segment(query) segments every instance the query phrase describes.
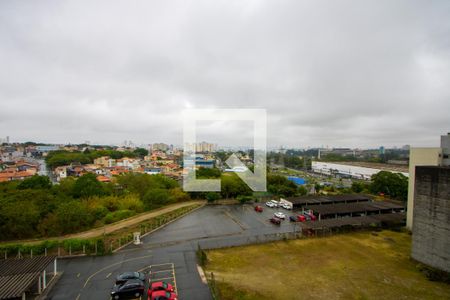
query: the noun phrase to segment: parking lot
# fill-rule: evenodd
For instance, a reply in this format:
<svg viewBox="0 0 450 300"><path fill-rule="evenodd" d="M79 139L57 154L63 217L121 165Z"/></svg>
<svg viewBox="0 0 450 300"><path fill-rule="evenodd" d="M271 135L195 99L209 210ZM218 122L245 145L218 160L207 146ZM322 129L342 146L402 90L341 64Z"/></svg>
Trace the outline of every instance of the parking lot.
<svg viewBox="0 0 450 300"><path fill-rule="evenodd" d="M283 209L269 208L261 204L265 209L260 213L254 211L254 205L213 205L204 207L180 219L153 233L142 238L142 245L130 245L113 255L100 257L87 257L64 259L58 260L59 268L65 273L50 292L49 299L68 299L75 300L88 299L103 300L110 299L110 292L116 276L122 272L139 270L148 272L150 280L164 280L175 285L180 299L211 299L209 288L202 280L197 270L196 251L199 245L203 247L224 247L247 243L251 237L277 233L290 232L294 230L293 223L286 220L279 226L271 224L269 220L275 211L284 211L288 216L293 213Z"/></svg>

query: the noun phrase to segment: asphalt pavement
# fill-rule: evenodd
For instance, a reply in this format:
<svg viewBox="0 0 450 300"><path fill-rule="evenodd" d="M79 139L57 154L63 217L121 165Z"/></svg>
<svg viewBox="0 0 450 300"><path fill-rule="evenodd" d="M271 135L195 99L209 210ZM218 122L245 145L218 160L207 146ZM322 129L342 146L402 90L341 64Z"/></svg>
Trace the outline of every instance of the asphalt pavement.
<svg viewBox="0 0 450 300"><path fill-rule="evenodd" d="M166 269L160 271L169 274L162 278L176 285L179 299L207 300L212 299L208 285L202 281L197 269L196 252L199 246L205 249L226 247L247 244L263 239L267 236L296 231L296 223L290 223L288 219L292 213L283 209L276 209L265 207L262 213L255 212L252 205L208 205L189 214L169 224L163 228L142 238L142 245L130 245L112 255L96 257L92 256L86 257L62 259L58 259L58 270L65 272L50 292L48 298L56 300L63 299L79 300L84 299L93 299L97 300L110 299L110 292L116 276L124 271L139 271L148 272L162 266L171 266L172 270ZM279 226L271 224L269 220L275 211L284 211L287 215L287 219Z"/></svg>

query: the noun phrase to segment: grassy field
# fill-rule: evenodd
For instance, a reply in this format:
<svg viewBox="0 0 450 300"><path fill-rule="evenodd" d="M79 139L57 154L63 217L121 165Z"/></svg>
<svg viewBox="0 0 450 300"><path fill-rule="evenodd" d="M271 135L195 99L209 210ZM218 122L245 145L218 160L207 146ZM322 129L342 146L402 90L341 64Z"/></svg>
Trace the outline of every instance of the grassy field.
<svg viewBox="0 0 450 300"><path fill-rule="evenodd" d="M409 234L388 231L373 233L354 233L323 238L286 241L267 244L207 251L208 260L206 271L208 278L213 271L215 277L216 285L223 299L434 299L450 299L450 285L429 281L418 269L410 257L411 238Z"/></svg>

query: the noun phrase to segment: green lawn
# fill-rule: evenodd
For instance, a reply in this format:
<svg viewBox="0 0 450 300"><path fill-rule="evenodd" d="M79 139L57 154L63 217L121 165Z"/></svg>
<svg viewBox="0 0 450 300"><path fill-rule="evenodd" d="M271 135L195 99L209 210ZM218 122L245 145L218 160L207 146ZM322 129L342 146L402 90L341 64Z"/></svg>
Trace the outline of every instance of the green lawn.
<svg viewBox="0 0 450 300"><path fill-rule="evenodd" d="M214 273L217 286L223 299L434 299L450 299L450 285L430 281L416 268L416 263L410 260L411 236L406 233L383 231L375 234L367 233L354 233L323 238L307 239L208 251L208 262L206 268L207 275Z"/></svg>

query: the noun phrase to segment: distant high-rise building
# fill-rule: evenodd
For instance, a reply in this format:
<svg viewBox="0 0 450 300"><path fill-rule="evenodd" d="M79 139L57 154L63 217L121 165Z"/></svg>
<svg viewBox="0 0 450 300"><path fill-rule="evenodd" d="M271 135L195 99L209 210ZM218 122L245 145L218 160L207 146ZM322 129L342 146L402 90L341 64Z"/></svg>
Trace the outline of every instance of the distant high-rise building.
<svg viewBox="0 0 450 300"><path fill-rule="evenodd" d="M209 153L217 151L217 144L209 143L208 143L204 141L199 143L193 144L186 144L185 146L185 150L187 151L199 153Z"/></svg>
<svg viewBox="0 0 450 300"><path fill-rule="evenodd" d="M168 145L164 143L155 143L153 144L152 145L152 150L155 151L165 151L169 150L169 145Z"/></svg>

